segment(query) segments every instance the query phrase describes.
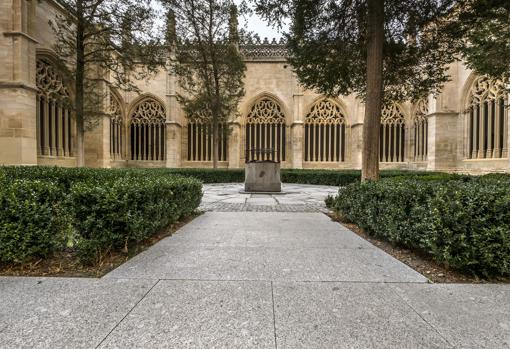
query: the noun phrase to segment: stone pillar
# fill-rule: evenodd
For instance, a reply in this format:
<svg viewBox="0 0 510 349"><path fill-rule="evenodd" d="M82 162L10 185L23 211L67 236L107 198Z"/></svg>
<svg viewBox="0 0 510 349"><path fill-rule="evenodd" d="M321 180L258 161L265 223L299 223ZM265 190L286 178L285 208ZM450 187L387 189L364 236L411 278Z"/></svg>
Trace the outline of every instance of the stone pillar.
<svg viewBox="0 0 510 349"><path fill-rule="evenodd" d="M355 99L355 108L353 108L353 114L348 120L350 123L350 133L346 140L346 161L350 161L352 169L361 169L362 163L363 134L363 126L365 111L364 103L363 105L358 99Z"/></svg>
<svg viewBox="0 0 510 349"><path fill-rule="evenodd" d="M295 121L291 126L292 148L292 168L301 169L303 168L303 140L304 142L303 134L303 130L304 126L303 121Z"/></svg>
<svg viewBox="0 0 510 349"><path fill-rule="evenodd" d="M293 111L292 122L290 130L291 138L292 168L301 169L303 168L303 144L304 140L303 135L303 130L304 126L303 121L304 116L303 103L303 93L302 88L299 84L297 77L294 73L292 81L295 89L293 96Z"/></svg>
<svg viewBox="0 0 510 349"><path fill-rule="evenodd" d="M106 167L110 167L110 119L108 116L104 115L95 120L91 120L90 123L86 123L84 135L84 142L85 164L86 167L97 167L101 168ZM102 82L96 87L101 90L100 95L107 96L103 100L101 106L103 114L107 114L110 107L110 98L109 93L113 93L109 89L106 82ZM106 72L100 72L96 71L97 77L103 76L109 74Z"/></svg>
<svg viewBox="0 0 510 349"><path fill-rule="evenodd" d="M241 152L240 154L241 146L241 126L239 122L230 122L230 132L228 140L228 162L229 160L228 168L241 168Z"/></svg>
<svg viewBox="0 0 510 349"><path fill-rule="evenodd" d="M347 138L347 143L346 154L347 158L349 155L353 170L354 169L361 169L362 163L362 158L363 136L363 123L356 123L351 125L350 134L350 138L351 139Z"/></svg>
<svg viewBox="0 0 510 349"><path fill-rule="evenodd" d="M458 121L459 113L451 112L435 112L428 115L428 159L427 170L442 171L454 170L456 166L457 146L458 141L457 136L463 130L459 128Z"/></svg>
<svg viewBox="0 0 510 349"><path fill-rule="evenodd" d="M36 65L35 55L37 42L33 36L33 26L31 21L35 13L36 1L16 0L3 0L0 4L0 134L0 164L7 165L37 165L36 98L37 90L35 85Z"/></svg>
<svg viewBox="0 0 510 349"><path fill-rule="evenodd" d="M86 129L84 136L85 156L85 167L110 167L110 133L110 120L108 116L104 116L92 124L91 128Z"/></svg>
<svg viewBox="0 0 510 349"><path fill-rule="evenodd" d="M179 122L180 108L177 98L177 79L171 67L171 61L175 58L171 52L169 55L167 66L167 84L166 105L167 103L166 114L167 120L166 125L167 129L166 152L166 167L173 168L181 167L181 160L182 126L180 122Z"/></svg>

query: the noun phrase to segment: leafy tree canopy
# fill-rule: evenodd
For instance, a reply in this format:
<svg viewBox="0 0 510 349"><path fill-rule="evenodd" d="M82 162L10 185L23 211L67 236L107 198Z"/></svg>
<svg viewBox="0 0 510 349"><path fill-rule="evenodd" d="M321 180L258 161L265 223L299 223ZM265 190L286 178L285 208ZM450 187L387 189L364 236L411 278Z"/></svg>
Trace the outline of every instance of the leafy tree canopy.
<svg viewBox="0 0 510 349"><path fill-rule="evenodd" d="M68 11L60 13L50 23L56 35L55 51L71 70L70 77L74 84L74 98L73 105L75 109L77 132L77 144L78 166L84 166L84 131L87 126L92 127L99 118L105 114L104 101L108 92L107 85L129 90L139 91L137 87L132 81L141 79L150 75L160 64L161 44L154 34L154 11L149 0L61 0Z"/></svg>
<svg viewBox="0 0 510 349"><path fill-rule="evenodd" d="M444 26L446 33L452 36L452 43L457 43L459 52L469 68L474 70L482 75L487 75L493 78L500 79L502 78L508 80L510 77L510 2L507 0L467 0L454 14L453 19Z"/></svg>
<svg viewBox="0 0 510 349"><path fill-rule="evenodd" d="M178 94L178 99L185 112L187 117L194 119L199 118L212 123L213 129L213 165L217 167L218 149L218 123L224 123L237 114L238 105L244 94L244 79L246 67L238 46L240 40L238 26L238 8L229 0L163 0L169 9L167 38L171 51L171 66L178 78L180 90Z"/></svg>
<svg viewBox="0 0 510 349"><path fill-rule="evenodd" d="M161 41L155 33L155 23L156 13L149 0L62 0L63 4L68 8L68 12L60 14L50 23L57 37L55 48L57 53L70 69L71 76L78 94L83 87L83 97L84 109L84 119L90 119L94 116L101 113L104 94L98 85L105 84L125 90L134 91L140 91L134 81L143 79L154 73L161 64Z"/></svg>
<svg viewBox="0 0 510 349"><path fill-rule="evenodd" d="M366 92L367 32L367 0L255 0L257 11L273 24L280 25L286 20L290 20L290 31L286 34L291 56L290 61L303 85L329 95L346 95L354 92L364 97ZM455 0L385 0L384 15L383 74L384 95L386 100L413 100L439 90L448 79L446 65L454 60L454 47L448 44L447 35L437 29L436 23L451 11Z"/></svg>

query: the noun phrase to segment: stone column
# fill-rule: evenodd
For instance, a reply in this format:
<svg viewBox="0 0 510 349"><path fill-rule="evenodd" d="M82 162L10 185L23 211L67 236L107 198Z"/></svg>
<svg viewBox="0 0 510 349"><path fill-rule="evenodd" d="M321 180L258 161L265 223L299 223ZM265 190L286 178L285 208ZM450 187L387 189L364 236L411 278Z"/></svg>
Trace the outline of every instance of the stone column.
<svg viewBox="0 0 510 349"><path fill-rule="evenodd" d="M454 170L456 166L457 154L457 147L458 141L457 136L462 130L459 126L458 122L459 114L454 112L435 112L428 115L428 159L427 170L442 171Z"/></svg>
<svg viewBox="0 0 510 349"><path fill-rule="evenodd" d="M347 162L350 158L351 165L353 169L361 169L362 161L363 132L363 123L356 123L351 125L350 134L350 138L351 139L347 138L346 148L346 152Z"/></svg>
<svg viewBox="0 0 510 349"><path fill-rule="evenodd" d="M362 163L363 132L363 126L365 111L364 104L359 101L358 99L354 99L353 103L356 106L351 109L352 111L345 111L349 114L347 115L348 119L348 125L350 125L350 131L346 140L346 161L351 163L350 167L354 169L361 169ZM354 113L351 115L349 115L350 112Z"/></svg>
<svg viewBox="0 0 510 349"><path fill-rule="evenodd" d="M291 136L292 168L301 169L303 168L303 131L304 125L303 120L304 116L303 103L303 93L302 88L299 84L296 76L293 73L293 79L291 80L295 90L293 96L293 114L291 128L290 130Z"/></svg>
<svg viewBox="0 0 510 349"><path fill-rule="evenodd" d="M97 167L101 168L106 167L110 167L110 119L107 115L99 117L97 120L92 120L90 124L86 124L84 136L85 167ZM109 93L111 93L106 82L101 82L97 87L101 89L100 94L106 96L101 105L102 111L106 114L109 109L110 99ZM96 71L97 76L104 76L108 74L107 72Z"/></svg>
<svg viewBox="0 0 510 349"><path fill-rule="evenodd" d="M166 143L166 167L176 168L181 166L181 158L182 126L179 121L180 109L177 99L176 84L176 77L173 73L170 64L167 64L167 87L166 102L167 106L166 111L167 114L166 129L167 138Z"/></svg>
<svg viewBox="0 0 510 349"><path fill-rule="evenodd" d="M303 130L304 126L303 121L294 121L291 126L292 144L292 168L301 169L303 168Z"/></svg>
<svg viewBox="0 0 510 349"><path fill-rule="evenodd" d="M168 65L167 70L168 71L167 78L167 108L166 135L167 133L166 148L166 167L176 168L181 166L181 158L182 126L179 120L180 107L177 100L176 85L176 78Z"/></svg>
<svg viewBox="0 0 510 349"><path fill-rule="evenodd" d="M16 0L5 0L0 3L0 134L0 164L9 165L37 165L36 100L37 90L35 85L36 65L35 55L37 42L33 35L32 19L35 13L36 1Z"/></svg>
<svg viewBox="0 0 510 349"><path fill-rule="evenodd" d="M182 135L182 125L179 118L181 110L177 98L177 78L173 68L173 64L176 59L176 21L174 12L170 10L167 14L166 33L166 40L168 47L166 69L167 73L166 96L166 137L166 167L173 168L181 167Z"/></svg>
<svg viewBox="0 0 510 349"><path fill-rule="evenodd" d="M241 126L239 122L235 121L230 123L230 132L228 140L228 162L229 160L228 168L241 168L241 152L240 154L241 146Z"/></svg>
<svg viewBox="0 0 510 349"><path fill-rule="evenodd" d="M110 167L110 136L109 132L110 126L110 122L109 117L103 116L93 124L91 128L86 129L84 134L85 158L85 167Z"/></svg>

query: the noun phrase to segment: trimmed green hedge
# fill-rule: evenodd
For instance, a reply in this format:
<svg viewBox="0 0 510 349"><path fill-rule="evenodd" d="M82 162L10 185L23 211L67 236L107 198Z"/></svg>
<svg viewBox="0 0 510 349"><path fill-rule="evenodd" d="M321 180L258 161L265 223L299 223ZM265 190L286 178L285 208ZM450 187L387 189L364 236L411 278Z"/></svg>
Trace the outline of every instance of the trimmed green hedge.
<svg viewBox="0 0 510 349"><path fill-rule="evenodd" d="M7 263L19 263L33 257L46 257L52 253L64 247L69 230L68 215L62 204L62 193L58 185L50 181L46 182L37 180L15 180L11 182L3 182L0 191L0 247L0 262Z"/></svg>
<svg viewBox="0 0 510 349"><path fill-rule="evenodd" d="M93 178L100 180L114 179L120 175L125 176L154 176L177 175L195 178L205 183L244 183L244 169L205 169L195 168L129 169L100 169L78 168L40 167L0 167L0 172L4 172L9 178L28 179L53 179L68 189L76 181ZM342 186L361 181L361 172L357 170L281 169L282 182L287 183L338 186ZM417 177L431 180L462 177L458 175L437 172L394 170L381 171L381 178L398 177L408 178Z"/></svg>
<svg viewBox="0 0 510 349"><path fill-rule="evenodd" d="M510 275L510 175L490 175L481 177L466 177L436 180L406 179L398 178L382 180L378 182L356 183L340 189L337 197L330 203L332 207L347 219L357 224L371 234L394 243L425 252L438 262L447 266L467 272L485 276L500 275L505 276Z"/></svg>
<svg viewBox="0 0 510 349"><path fill-rule="evenodd" d="M77 247L83 261L89 263L100 260L102 255L111 249L117 250L130 243L142 241L163 228L190 214L199 206L202 194L202 187L198 181L189 178L167 177L133 177L115 179L100 185L96 182L79 182L72 186L68 202L73 214L73 223L78 235Z"/></svg>
<svg viewBox="0 0 510 349"><path fill-rule="evenodd" d="M141 241L182 217L190 214L199 206L202 193L202 183L196 179L179 176L172 173L148 170L118 170L75 168L22 167L0 167L0 203L2 207L0 214L0 263L21 263L35 257L46 257L52 253L61 250L69 243L76 249L84 262L95 262L108 250L121 248L129 243Z"/></svg>

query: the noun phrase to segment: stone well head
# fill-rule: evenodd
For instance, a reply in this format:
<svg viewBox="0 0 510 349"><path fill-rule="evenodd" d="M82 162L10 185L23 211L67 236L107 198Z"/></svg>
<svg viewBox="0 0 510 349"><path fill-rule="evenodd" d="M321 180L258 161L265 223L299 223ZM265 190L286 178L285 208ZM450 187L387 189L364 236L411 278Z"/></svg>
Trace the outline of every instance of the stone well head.
<svg viewBox="0 0 510 349"><path fill-rule="evenodd" d="M260 159L258 160L251 160L246 163L245 172L245 192L281 192L282 186L280 172L280 163L274 160L274 149L252 149L251 152L258 155L250 157L253 159Z"/></svg>

